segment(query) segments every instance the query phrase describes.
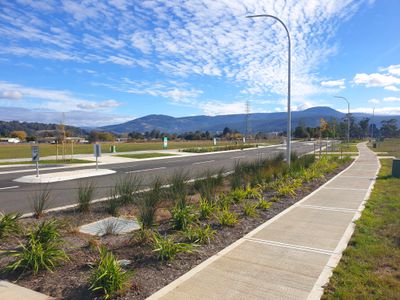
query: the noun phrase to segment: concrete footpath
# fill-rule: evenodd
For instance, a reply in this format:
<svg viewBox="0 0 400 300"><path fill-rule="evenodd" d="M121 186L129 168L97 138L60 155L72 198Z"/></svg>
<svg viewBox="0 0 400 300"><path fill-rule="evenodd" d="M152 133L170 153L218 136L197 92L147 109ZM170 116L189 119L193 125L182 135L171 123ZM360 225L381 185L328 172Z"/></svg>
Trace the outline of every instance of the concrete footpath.
<svg viewBox="0 0 400 300"><path fill-rule="evenodd" d="M323 292L323 287L328 281L332 271L339 261L354 230L354 221L360 217L365 202L368 198L380 166L376 155L363 143L358 145L360 155L352 165L315 191L297 203L257 228L216 255L207 260L147 299L302 299L319 299Z"/></svg>

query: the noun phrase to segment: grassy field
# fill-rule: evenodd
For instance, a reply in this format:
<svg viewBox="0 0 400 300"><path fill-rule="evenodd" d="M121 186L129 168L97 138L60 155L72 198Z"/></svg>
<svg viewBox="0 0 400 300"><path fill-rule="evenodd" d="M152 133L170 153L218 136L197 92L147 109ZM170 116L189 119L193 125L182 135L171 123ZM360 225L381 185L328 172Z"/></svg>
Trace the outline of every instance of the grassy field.
<svg viewBox="0 0 400 300"><path fill-rule="evenodd" d="M356 146L359 143L354 143L350 142L348 145L346 142L342 142L344 143L339 144L338 150L339 152L341 148L343 152L354 152L358 153L358 150Z"/></svg>
<svg viewBox="0 0 400 300"><path fill-rule="evenodd" d="M388 155L398 157L400 157L400 138L394 138L390 139L385 139L384 142L378 143L377 148L373 148L371 143L367 144L371 149L372 150L376 152L386 152L389 154L378 154L381 155Z"/></svg>
<svg viewBox="0 0 400 300"><path fill-rule="evenodd" d="M110 146L115 145L118 152L138 151L149 150L161 150L163 144L159 141L157 142L149 142L127 143L102 143L102 153L110 153ZM14 145L4 144L0 144L0 159L27 158L31 157L31 144L20 144ZM169 149L212 146L212 141L191 141L177 142L171 141L167 144ZM56 155L57 151L57 146L54 144L39 144L41 157ZM93 153L93 144L74 144L74 154L89 154ZM71 155L71 146L69 143L66 147L66 155ZM61 157L62 151L62 146L58 144L58 152ZM231 142L220 142L219 145L231 144Z"/></svg>
<svg viewBox="0 0 400 300"><path fill-rule="evenodd" d="M128 158L139 159L152 158L159 157L176 156L175 154L161 153L139 153L137 154L127 154L115 155L113 156Z"/></svg>
<svg viewBox="0 0 400 300"><path fill-rule="evenodd" d="M92 163L94 162L89 160L75 159L69 159L63 160L59 159L58 161L54 160L40 160L39 164L41 165L50 164L73 164L88 163ZM31 161L25 161L21 162L0 162L0 165L10 165L25 164L29 165L30 164L34 165L35 164Z"/></svg>
<svg viewBox="0 0 400 300"><path fill-rule="evenodd" d="M101 143L102 153L110 153L110 146L115 145L118 152L140 151L149 150L162 150L163 143L160 140L155 142L146 142L124 143ZM18 144L14 145L4 144L0 144L0 159L25 158L31 158L31 144ZM210 140L205 141L168 141L168 149L180 149L198 147L209 147L213 146L213 142ZM57 146L54 144L39 144L40 152L40 157L51 156L55 156L57 152ZM74 144L73 149L73 154L93 154L93 144ZM218 146L229 145L235 145L235 142L231 141L218 141ZM264 144L276 144L280 142L280 140L270 140L261 142ZM65 155L71 155L71 144L66 145ZM58 154L62 156L62 146L58 144Z"/></svg>
<svg viewBox="0 0 400 300"><path fill-rule="evenodd" d="M392 160L384 159L381 169L373 191L361 218L357 221L355 231L341 260L334 272L329 284L325 289L325 293L322 299L400 299L400 179L390 177Z"/></svg>

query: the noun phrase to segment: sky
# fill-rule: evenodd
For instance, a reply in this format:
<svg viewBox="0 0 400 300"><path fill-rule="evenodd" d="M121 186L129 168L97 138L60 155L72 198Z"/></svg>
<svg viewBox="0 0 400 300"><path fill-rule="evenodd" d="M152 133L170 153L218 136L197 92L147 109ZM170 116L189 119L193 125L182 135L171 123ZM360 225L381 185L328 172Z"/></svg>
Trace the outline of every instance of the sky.
<svg viewBox="0 0 400 300"><path fill-rule="evenodd" d="M0 0L0 120L11 120L49 122L81 126L98 126L120 123L150 114L163 114L176 117L196 115L211 115L244 113L246 100L250 103L251 112L279 112L287 110L287 55L288 41L284 27L271 18L245 18L253 14L270 14L280 18L287 25L291 39L292 65L292 110L301 110L316 106L327 106L345 112L348 105L336 95L350 99L352 112L365 112L385 115L400 114L400 0L162 0L82 0Z"/></svg>

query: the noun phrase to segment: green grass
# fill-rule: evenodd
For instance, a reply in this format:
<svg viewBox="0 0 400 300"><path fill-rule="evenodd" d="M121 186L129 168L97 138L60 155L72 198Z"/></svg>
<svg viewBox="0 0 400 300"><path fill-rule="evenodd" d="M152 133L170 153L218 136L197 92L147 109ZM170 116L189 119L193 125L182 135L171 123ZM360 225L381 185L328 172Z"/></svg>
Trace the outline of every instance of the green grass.
<svg viewBox="0 0 400 300"><path fill-rule="evenodd" d="M384 142L381 142L377 144L377 148L373 148L371 143L368 144L371 150L375 151L376 152L387 152L387 154L378 154L381 155L387 155L391 156L400 157L400 138L393 138L389 139L385 139Z"/></svg>
<svg viewBox="0 0 400 300"><path fill-rule="evenodd" d="M118 152L140 151L149 150L162 150L163 145L162 141L153 141L151 142L119 143L106 142L101 144L102 153L110 153L110 146L115 145ZM0 159L21 158L31 158L31 144L16 144L18 145L0 144ZM212 140L206 141L168 141L168 149L181 149L195 147L203 147L212 146L213 144ZM55 144L38 144L40 149L40 156L42 157L56 155L57 147ZM74 154L93 154L93 144L74 144L73 149ZM66 156L71 155L71 145L67 143L65 153ZM61 158L62 153L62 146L58 144L58 153ZM227 141L221 142L218 145L223 145L232 144L232 142Z"/></svg>
<svg viewBox="0 0 400 300"><path fill-rule="evenodd" d="M343 152L354 152L358 153L358 150L356 146L359 143L352 143L346 144L348 143L344 142L343 143L338 145L338 149L337 150L339 153L341 148Z"/></svg>
<svg viewBox="0 0 400 300"><path fill-rule="evenodd" d="M400 179L390 177L392 160L382 160L382 167L372 193L361 218L357 221L355 231L341 260L334 272L329 284L325 289L324 299L399 299L400 291L400 196Z"/></svg>
<svg viewBox="0 0 400 300"><path fill-rule="evenodd" d="M89 160L75 159L69 159L63 160L59 159L58 161L56 160L41 160L39 161L39 165L52 164L75 164L88 163L92 163L94 162ZM34 165L34 162L30 161L23 161L21 162L0 162L0 165L16 165L23 164L30 165Z"/></svg>
<svg viewBox="0 0 400 300"><path fill-rule="evenodd" d="M137 159L141 159L152 158L161 157L176 156L175 154L163 153L142 153L138 154L127 154L115 155L113 156L128 158Z"/></svg>

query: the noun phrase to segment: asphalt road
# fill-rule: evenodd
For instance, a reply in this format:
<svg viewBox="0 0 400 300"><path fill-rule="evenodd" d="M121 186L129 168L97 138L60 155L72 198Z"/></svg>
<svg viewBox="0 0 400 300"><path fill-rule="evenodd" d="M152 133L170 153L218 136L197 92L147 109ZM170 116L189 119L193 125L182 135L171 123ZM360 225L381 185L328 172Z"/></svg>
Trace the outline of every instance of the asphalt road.
<svg viewBox="0 0 400 300"><path fill-rule="evenodd" d="M51 191L51 196L50 207L53 208L76 203L79 183L83 183L89 181L93 181L96 187L95 198L101 198L109 195L111 190L115 185L116 180L120 177L128 174L132 174L140 177L144 186L148 186L155 177L160 177L166 184L171 175L178 171L188 172L191 178L201 177L207 170L216 173L222 169L226 172L232 170L236 162L241 161L251 161L260 158L272 157L281 152L285 152L285 145L277 145L271 147L256 149L250 149L239 151L221 152L195 156L173 157L166 159L158 159L143 161L137 161L129 163L102 165L101 168L115 170L116 174L93 177L87 179L71 180L47 184ZM13 180L22 176L35 173L29 166L26 171L15 173L11 172L6 174L4 173L17 170L14 167L0 169L0 211L8 212L12 211L26 213L32 211L32 199L35 193L43 188L43 184L18 183ZM313 151L314 147L312 143L295 142L292 146L292 150L299 154L303 154L308 152ZM42 170L42 174L46 173L60 172L61 170L53 169L55 170ZM88 168L89 167L74 167L63 170L76 170Z"/></svg>

